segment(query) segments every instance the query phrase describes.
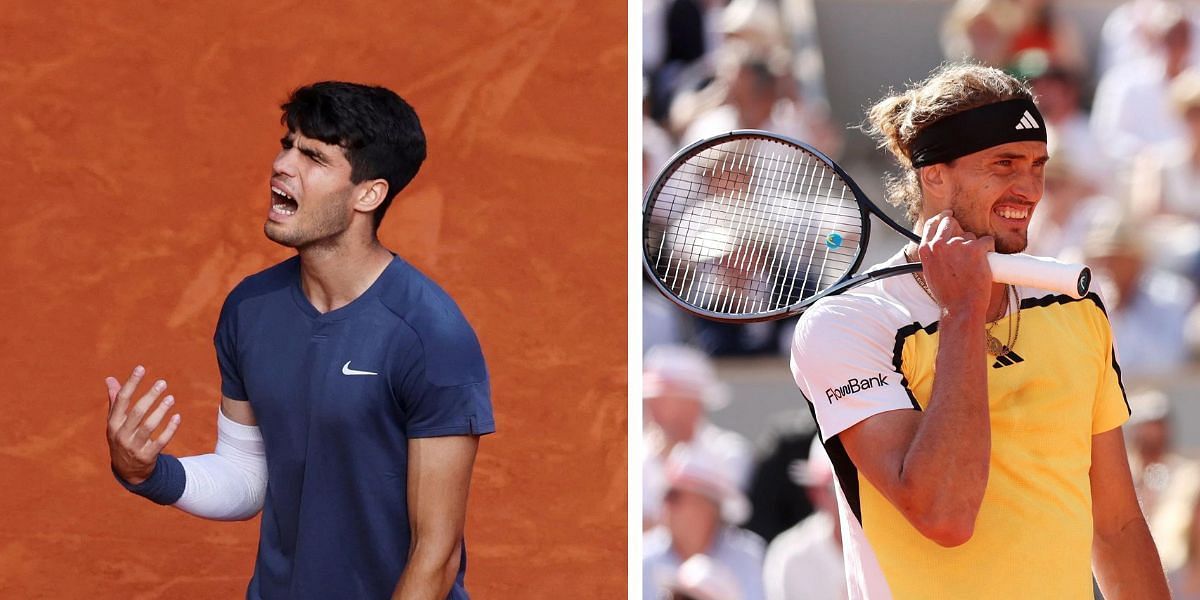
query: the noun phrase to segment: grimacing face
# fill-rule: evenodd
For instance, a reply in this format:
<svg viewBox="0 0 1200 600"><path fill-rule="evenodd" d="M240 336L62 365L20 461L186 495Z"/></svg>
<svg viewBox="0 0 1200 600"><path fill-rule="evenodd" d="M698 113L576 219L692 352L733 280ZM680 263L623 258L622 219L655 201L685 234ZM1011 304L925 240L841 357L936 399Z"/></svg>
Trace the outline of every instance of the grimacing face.
<svg viewBox="0 0 1200 600"><path fill-rule="evenodd" d="M334 241L348 228L354 213L351 199L357 186L350 181L351 167L341 147L306 137L298 132L289 132L281 141L281 149L273 161L270 183L271 200L264 232L269 239L284 246L298 249Z"/></svg>
<svg viewBox="0 0 1200 600"><path fill-rule="evenodd" d="M1045 142L1023 141L1003 144L958 158L950 164L944 165L951 191L944 206L926 206L926 216L950 209L965 231L981 236L990 235L995 239L996 252L1008 254L1025 251L1028 240L1028 228L1034 209L1044 194L1045 163L1049 160Z"/></svg>

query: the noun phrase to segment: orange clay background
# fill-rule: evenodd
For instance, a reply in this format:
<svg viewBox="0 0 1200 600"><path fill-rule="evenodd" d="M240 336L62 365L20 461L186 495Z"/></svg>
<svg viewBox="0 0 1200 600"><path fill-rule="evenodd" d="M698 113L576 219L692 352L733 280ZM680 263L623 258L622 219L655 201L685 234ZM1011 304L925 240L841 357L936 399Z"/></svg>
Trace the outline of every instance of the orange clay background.
<svg viewBox="0 0 1200 600"><path fill-rule="evenodd" d="M211 337L223 296L242 278L292 255L263 236L270 164L282 133L277 105L299 84L330 78L385 84L409 100L421 115L429 140L429 157L414 183L397 197L381 228L382 241L443 284L478 330L491 370L499 433L484 439L475 472L467 530L470 591L478 599L615 598L626 594L626 87L626 3L525 0L509 2L185 2L65 3L21 0L0 10L0 504L0 598L241 598L252 570L260 521L220 524L152 504L122 491L109 472L105 439L105 375L125 377L135 364L144 363L151 378L167 378L184 421L168 450L181 455L212 451L219 390Z"/></svg>

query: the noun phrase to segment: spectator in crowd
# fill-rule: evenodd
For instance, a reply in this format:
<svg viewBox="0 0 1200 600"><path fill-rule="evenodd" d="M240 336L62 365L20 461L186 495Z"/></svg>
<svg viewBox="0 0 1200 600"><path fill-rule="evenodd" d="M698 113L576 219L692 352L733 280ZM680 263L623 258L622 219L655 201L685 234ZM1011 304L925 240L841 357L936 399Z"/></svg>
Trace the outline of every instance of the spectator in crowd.
<svg viewBox="0 0 1200 600"><path fill-rule="evenodd" d="M1092 115L1092 128L1114 160L1127 164L1149 145L1181 139L1186 135L1186 127L1170 106L1168 91L1172 82L1189 66L1193 44L1192 25L1180 6L1165 3L1152 22L1156 53L1143 61L1109 71L1101 80L1096 92Z"/></svg>
<svg viewBox="0 0 1200 600"><path fill-rule="evenodd" d="M1046 57L1047 62L1065 70L1078 73L1084 72L1088 67L1081 34L1073 22L1061 16L1053 0L1016 0L1012 2L1019 15L1016 28L1011 35L1008 50L1009 58L1006 64L1010 65L1023 54L1035 52Z"/></svg>
<svg viewBox="0 0 1200 600"><path fill-rule="evenodd" d="M1137 164L1139 171L1132 190L1142 213L1153 215L1171 215L1193 221L1200 221L1200 71L1191 68L1174 79L1169 90L1170 107L1173 113L1185 123L1186 136L1167 142L1144 153Z"/></svg>
<svg viewBox="0 0 1200 600"><path fill-rule="evenodd" d="M786 340L790 339L789 331L794 327L795 319L780 321L743 324L730 324L693 318L691 328L697 345L711 355L719 357L770 355L779 355L787 345Z"/></svg>
<svg viewBox="0 0 1200 600"><path fill-rule="evenodd" d="M1174 600L1200 600L1200 494L1193 493L1189 504L1188 523L1185 529L1186 548L1184 561L1180 566L1168 572L1168 581Z"/></svg>
<svg viewBox="0 0 1200 600"><path fill-rule="evenodd" d="M1120 209L1114 200L1097 193L1096 180L1081 174L1073 155L1063 151L1049 150L1051 159L1045 166L1045 193L1031 219L1027 252L1033 255L1055 257L1072 262L1081 261L1084 243L1090 231L1099 225L1112 222Z"/></svg>
<svg viewBox="0 0 1200 600"><path fill-rule="evenodd" d="M812 442L816 435L816 430L810 413L803 408L771 416L770 429L761 436L758 443L759 449L748 493L753 509L751 516L745 527L770 542L779 534L798 523L813 512L813 507L804 487L793 478L793 466L799 461L807 461Z"/></svg>
<svg viewBox="0 0 1200 600"><path fill-rule="evenodd" d="M674 582L669 588L671 600L740 600L742 596L738 588L735 576L728 568L704 554L697 554L688 559L680 566Z"/></svg>
<svg viewBox="0 0 1200 600"><path fill-rule="evenodd" d="M720 10L719 3L711 0L647 0L643 6L643 70L649 78L650 114L656 120L663 120L676 92L696 84L706 71L705 56L713 50L713 38L708 32L714 28L715 12Z"/></svg>
<svg viewBox="0 0 1200 600"><path fill-rule="evenodd" d="M823 53L820 46L815 7L813 0L781 0L780 7L782 21L788 34L793 60L792 74L800 89L804 90L806 100L827 107L828 99L825 81L825 73Z"/></svg>
<svg viewBox="0 0 1200 600"><path fill-rule="evenodd" d="M683 145L713 134L740 128L763 129L801 139L834 156L840 152L842 141L840 131L830 125L828 105L825 99L822 58L816 43L812 8L808 0L732 0L725 6L710 9L703 17L712 28L704 57L693 66L687 82L672 89L669 117L665 121L667 129ZM664 120L653 106L661 99L652 93L651 116L662 124ZM710 6L722 4L716 0L707 0Z"/></svg>
<svg viewBox="0 0 1200 600"><path fill-rule="evenodd" d="M844 600L848 597L837 505L834 488L835 479L831 464L822 444L814 438L807 461L799 461L792 471L798 483L803 485L816 511L811 515L773 540L768 547L764 563L764 586L767 600Z"/></svg>
<svg viewBox="0 0 1200 600"><path fill-rule="evenodd" d="M679 343L683 341L683 332L681 327L685 317L672 303L660 294L650 281L649 277L643 274L642 282L642 351L644 355L653 346ZM668 161L674 149L674 140L650 116L649 111L650 103L648 93L643 99L643 115L642 184L644 189L652 185L655 177Z"/></svg>
<svg viewBox="0 0 1200 600"><path fill-rule="evenodd" d="M942 26L942 47L946 58L952 61L969 59L1000 68L1010 68L1021 53L1036 52L1049 62L1064 68L1081 72L1087 68L1082 39L1074 23L1059 16L1052 0L959 0L948 12Z"/></svg>
<svg viewBox="0 0 1200 600"><path fill-rule="evenodd" d="M1019 72L1028 79L1035 95L1037 104L1046 122L1048 151L1054 162L1063 163L1069 162L1071 170L1083 180L1089 182L1093 192L1098 192L1106 186L1111 172L1110 159L1094 135L1090 125L1090 115L1082 107L1080 72L1071 70L1049 61L1044 54L1037 51L1029 51L1018 56L1016 62Z"/></svg>
<svg viewBox="0 0 1200 600"><path fill-rule="evenodd" d="M1155 145L1143 152L1134 163L1129 186L1131 205L1135 214L1144 221L1146 229L1156 240L1152 259L1155 264L1178 272L1194 280L1200 279L1200 72L1193 68L1179 75L1172 83L1169 94L1173 111L1186 125L1186 135L1181 139Z"/></svg>
<svg viewBox="0 0 1200 600"><path fill-rule="evenodd" d="M1158 389L1148 389L1129 396L1130 413L1127 434L1129 441L1129 469L1133 476L1133 484L1153 532L1158 539L1163 532L1157 532L1159 506L1180 496L1198 474L1195 462L1177 453L1171 437L1171 406L1169 398Z"/></svg>
<svg viewBox="0 0 1200 600"><path fill-rule="evenodd" d="M753 48L779 48L786 47L787 41L782 22L782 16L778 2L767 0L731 0L722 12L719 24L719 30L725 40L746 42Z"/></svg>
<svg viewBox="0 0 1200 600"><path fill-rule="evenodd" d="M677 447L666 462L667 490L663 512L663 524L645 533L643 540L643 598L647 600L661 598L674 582L681 565L695 555L704 554L733 573L742 600L763 600L762 575L763 542L758 536L734 526L745 519L750 507L744 496L730 478L724 460L695 447Z"/></svg>
<svg viewBox="0 0 1200 600"><path fill-rule="evenodd" d="M719 409L727 403L727 389L718 380L709 358L695 348L679 345L667 345L650 348L643 360L643 400L647 420L643 441L643 517L646 528L657 524L666 488L666 460L676 448L690 446L715 460L737 490L746 488L752 461L752 449L748 441L739 434L719 428L705 419L705 412Z"/></svg>
<svg viewBox="0 0 1200 600"><path fill-rule="evenodd" d="M941 39L945 57L952 61L971 59L990 66L1005 67L1011 58L1010 49L1013 31L1019 26L1021 16L1011 0L959 0L949 11L943 23Z"/></svg>
<svg viewBox="0 0 1200 600"><path fill-rule="evenodd" d="M1161 390L1149 388L1130 395L1131 416L1127 431L1130 468L1138 497L1165 566L1171 568L1182 563L1187 552L1187 528L1191 518L1195 492L1200 481L1200 466L1193 460L1178 453L1174 445L1172 426L1172 412L1169 399Z"/></svg>
<svg viewBox="0 0 1200 600"><path fill-rule="evenodd" d="M685 317L678 307L668 300L650 283L644 281L642 286L643 344L642 351L644 355L652 347L682 343L683 338L682 322Z"/></svg>
<svg viewBox="0 0 1200 600"><path fill-rule="evenodd" d="M1098 74L1103 75L1112 70L1138 63L1154 56L1157 42L1154 23L1164 11L1171 11L1175 7L1184 8L1193 30L1200 25L1195 8L1191 4L1184 6L1173 0L1130 0L1114 8L1105 19L1101 32L1099 55ZM1192 44L1189 63L1195 65L1200 64L1200 44Z"/></svg>
<svg viewBox="0 0 1200 600"><path fill-rule="evenodd" d="M1138 223L1128 222L1103 226L1091 231L1085 244L1084 255L1085 263L1091 266L1102 287L1107 315L1110 321L1120 361L1122 377L1127 382L1174 371L1183 366L1188 356L1188 349L1184 335L1184 326L1195 299L1194 289L1188 281L1170 272L1154 268L1149 264L1146 244Z"/></svg>
<svg viewBox="0 0 1200 600"><path fill-rule="evenodd" d="M709 136L737 129L761 129L803 140L835 156L840 147L840 135L830 124L827 114L820 105L807 103L790 73L791 58L787 50L781 46L761 47L744 40L726 42L716 58L717 68L715 80L696 94L679 96L671 112L671 128L680 133L680 142L685 145Z"/></svg>
<svg viewBox="0 0 1200 600"><path fill-rule="evenodd" d="M651 185L655 176L666 164L676 149L675 139L651 117L651 106L649 94L649 86L644 86L642 130L643 138L643 190Z"/></svg>

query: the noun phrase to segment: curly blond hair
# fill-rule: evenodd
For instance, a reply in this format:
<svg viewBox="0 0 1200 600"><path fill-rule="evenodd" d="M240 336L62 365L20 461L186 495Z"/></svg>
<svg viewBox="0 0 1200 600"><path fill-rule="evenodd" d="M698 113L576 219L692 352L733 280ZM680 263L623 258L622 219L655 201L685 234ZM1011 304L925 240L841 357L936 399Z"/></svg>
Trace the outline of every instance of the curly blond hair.
<svg viewBox="0 0 1200 600"><path fill-rule="evenodd" d="M919 217L923 198L916 169L912 167L911 146L920 131L942 118L981 106L1014 99L1033 99L1032 92L1026 83L998 69L974 63L945 63L934 71L924 80L899 93L889 89L889 95L875 103L868 111L863 130L876 140L879 148L887 150L893 157L901 169L899 173L890 175L885 179L887 198L892 204L905 209L907 218L914 224Z"/></svg>

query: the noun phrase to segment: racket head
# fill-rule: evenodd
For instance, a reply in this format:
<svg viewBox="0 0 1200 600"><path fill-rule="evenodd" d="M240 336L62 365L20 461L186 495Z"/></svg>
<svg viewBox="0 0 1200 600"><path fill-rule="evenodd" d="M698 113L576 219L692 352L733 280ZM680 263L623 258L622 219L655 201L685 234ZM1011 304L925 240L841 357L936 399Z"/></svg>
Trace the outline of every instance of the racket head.
<svg viewBox="0 0 1200 600"><path fill-rule="evenodd" d="M660 292L686 311L718 322L745 323L775 320L795 315L855 272L861 264L870 230L869 213L876 209L844 171L822 152L800 141L764 131L739 130L697 141L676 153L648 187L644 197L642 235L643 267Z"/></svg>

